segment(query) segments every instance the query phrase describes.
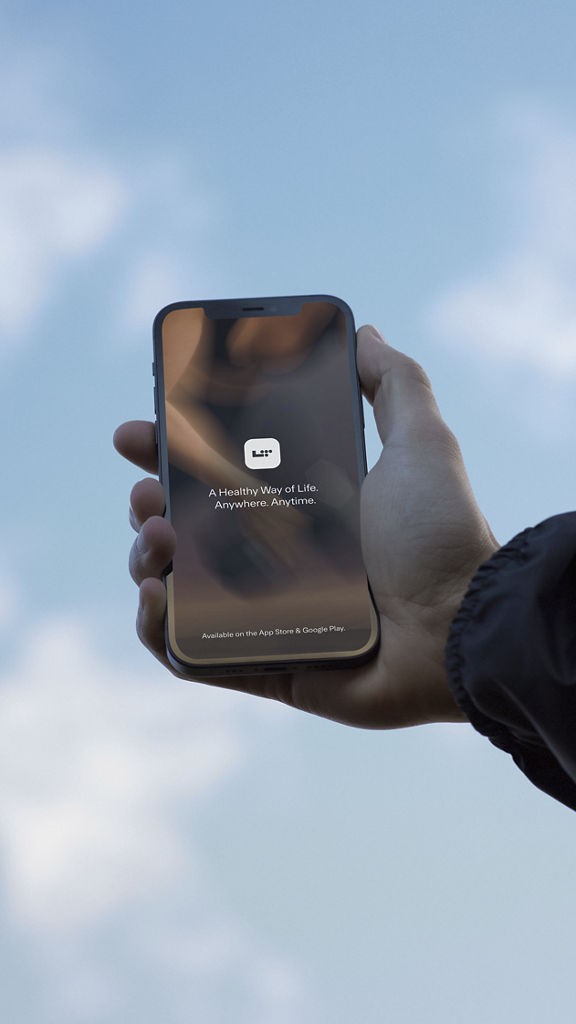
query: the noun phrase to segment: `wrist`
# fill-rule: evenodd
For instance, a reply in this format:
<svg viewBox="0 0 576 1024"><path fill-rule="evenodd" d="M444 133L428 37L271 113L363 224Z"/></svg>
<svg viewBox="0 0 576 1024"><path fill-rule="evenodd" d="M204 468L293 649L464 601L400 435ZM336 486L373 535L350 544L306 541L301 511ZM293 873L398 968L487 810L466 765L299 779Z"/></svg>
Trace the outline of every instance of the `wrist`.
<svg viewBox="0 0 576 1024"><path fill-rule="evenodd" d="M501 547L490 532L490 539L480 557L476 558L455 584L453 591L446 604L444 621L440 631L441 639L441 651L439 651L442 669L441 673L442 679L438 689L438 713L443 717L438 717L435 721L452 722L470 722L469 718L457 703L453 695L449 680L447 664L447 646L452 625L458 613L476 575L481 566L491 558Z"/></svg>

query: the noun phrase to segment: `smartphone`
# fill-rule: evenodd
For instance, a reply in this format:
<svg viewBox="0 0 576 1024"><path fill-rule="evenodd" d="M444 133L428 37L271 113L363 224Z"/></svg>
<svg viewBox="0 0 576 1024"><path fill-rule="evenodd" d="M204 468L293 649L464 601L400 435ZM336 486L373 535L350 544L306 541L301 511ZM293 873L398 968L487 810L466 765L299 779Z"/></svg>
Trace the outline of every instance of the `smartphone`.
<svg viewBox="0 0 576 1024"><path fill-rule="evenodd" d="M170 664L193 677L353 666L374 656L379 642L379 622L361 553L359 491L366 471L361 393L356 369L356 336L352 311L344 301L328 294L258 298L176 302L160 310L153 323L156 426L160 477L166 496L166 515L176 531L177 549L165 576L167 592L166 645Z"/></svg>

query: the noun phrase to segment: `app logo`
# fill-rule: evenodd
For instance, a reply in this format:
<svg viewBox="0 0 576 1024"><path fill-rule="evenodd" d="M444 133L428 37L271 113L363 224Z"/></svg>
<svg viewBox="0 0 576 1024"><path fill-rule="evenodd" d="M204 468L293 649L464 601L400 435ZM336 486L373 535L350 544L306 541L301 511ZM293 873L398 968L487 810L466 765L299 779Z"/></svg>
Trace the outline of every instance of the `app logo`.
<svg viewBox="0 0 576 1024"><path fill-rule="evenodd" d="M281 458L280 451L280 445L278 439L267 437L269 438L257 438L246 440L244 447L244 458L246 466L250 469L270 469L275 468L280 465Z"/></svg>

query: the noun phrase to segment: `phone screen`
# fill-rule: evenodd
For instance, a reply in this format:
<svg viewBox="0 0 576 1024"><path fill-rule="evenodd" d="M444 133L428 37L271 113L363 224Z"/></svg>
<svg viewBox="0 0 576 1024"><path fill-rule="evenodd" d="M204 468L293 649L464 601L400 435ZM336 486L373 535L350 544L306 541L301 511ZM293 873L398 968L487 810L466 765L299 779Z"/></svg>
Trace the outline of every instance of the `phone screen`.
<svg viewBox="0 0 576 1024"><path fill-rule="evenodd" d="M361 553L359 495L365 468L360 398L355 365L355 331L351 312L345 303L332 297L298 297L290 299L290 313L266 316L266 306L241 315L231 315L226 303L176 304L160 312L155 323L155 361L161 477L167 496L167 515L176 530L177 548L167 579L169 646L179 662L200 666L341 659L360 656L376 645L378 625Z"/></svg>

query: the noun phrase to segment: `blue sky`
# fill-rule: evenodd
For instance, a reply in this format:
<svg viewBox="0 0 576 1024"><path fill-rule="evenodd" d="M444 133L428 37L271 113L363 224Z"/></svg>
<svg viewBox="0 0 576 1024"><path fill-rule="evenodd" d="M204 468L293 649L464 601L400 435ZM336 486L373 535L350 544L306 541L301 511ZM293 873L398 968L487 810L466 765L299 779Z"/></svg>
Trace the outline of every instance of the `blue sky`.
<svg viewBox="0 0 576 1024"><path fill-rule="evenodd" d="M0 576L0 928L2 1017L14 1024L206 1021L210 1024L378 1024L535 1021L573 1019L571 812L531 788L509 760L466 726L440 726L390 733L364 733L166 675L140 648L134 633L135 589L128 577L127 493L141 475L112 451L111 432L123 419L152 417L151 324L157 309L173 300L324 292L342 296L360 324L371 322L426 368L445 419L458 437L478 501L500 542L545 517L574 508L576 265L575 7L567 3L357 3L344 12L329 3L184 5L168 3L5 4L1 18L5 55L0 75L1 416L5 488ZM368 461L378 457L377 435L367 416Z"/></svg>

